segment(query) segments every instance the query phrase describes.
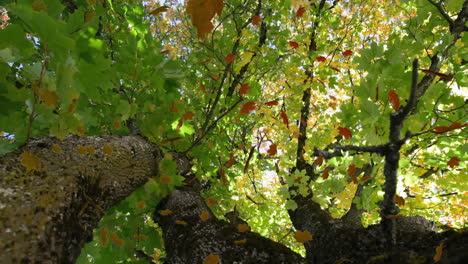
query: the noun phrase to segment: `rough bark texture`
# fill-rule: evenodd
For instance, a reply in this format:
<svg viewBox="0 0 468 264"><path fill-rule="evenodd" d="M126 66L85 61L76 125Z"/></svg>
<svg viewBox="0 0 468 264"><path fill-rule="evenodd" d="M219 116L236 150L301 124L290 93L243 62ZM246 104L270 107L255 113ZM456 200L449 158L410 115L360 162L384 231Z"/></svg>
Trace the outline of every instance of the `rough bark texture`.
<svg viewBox="0 0 468 264"><path fill-rule="evenodd" d="M210 255L215 255L219 256L223 263L292 263L297 264L306 262L300 255L292 251L283 245L263 237L256 233L250 231L240 232L237 227L225 221L216 219L211 212L198 192L187 187L183 187L175 190L159 204L154 215L154 220L160 225L163 230L166 251L168 255L165 263L172 264L197 263L202 263ZM210 216L208 220L203 221L199 218L203 211L208 211ZM172 213L163 217L159 212L168 208ZM187 224L181 224L175 221L182 221Z"/></svg>
<svg viewBox="0 0 468 264"><path fill-rule="evenodd" d="M92 230L96 227L99 220L107 209L130 194L136 188L158 173L158 164L161 154L154 146L140 136L97 136L85 137L69 136L63 141L53 138L45 138L32 141L14 152L0 158L0 247L1 263L74 263L84 243L92 239ZM21 161L23 152L30 152L40 160L40 169L27 172ZM61 147L61 153L52 150L54 143ZM81 152L85 149L86 154L79 154L79 145ZM103 150L105 143L107 150L107 155Z"/></svg>

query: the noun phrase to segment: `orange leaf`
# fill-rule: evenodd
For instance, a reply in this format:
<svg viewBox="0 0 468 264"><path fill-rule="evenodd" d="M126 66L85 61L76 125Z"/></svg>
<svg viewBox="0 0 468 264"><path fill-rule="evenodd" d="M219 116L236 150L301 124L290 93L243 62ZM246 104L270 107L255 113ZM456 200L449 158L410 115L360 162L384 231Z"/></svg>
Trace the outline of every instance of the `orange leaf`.
<svg viewBox="0 0 468 264"><path fill-rule="evenodd" d="M43 10L47 9L47 7L45 3L41 1L34 1L32 5L32 9L35 11L39 12Z"/></svg>
<svg viewBox="0 0 468 264"><path fill-rule="evenodd" d="M456 157L452 157L447 163L447 165L451 167L452 168L457 167L455 166L459 166L460 159Z"/></svg>
<svg viewBox="0 0 468 264"><path fill-rule="evenodd" d="M165 216L169 215L173 212L171 210L167 209L163 210L160 210L159 213L160 215Z"/></svg>
<svg viewBox="0 0 468 264"><path fill-rule="evenodd" d="M228 64L232 63L235 59L235 55L233 54L228 54L224 59L225 63Z"/></svg>
<svg viewBox="0 0 468 264"><path fill-rule="evenodd" d="M176 220L175 223L179 225L187 225L188 223L182 220Z"/></svg>
<svg viewBox="0 0 468 264"><path fill-rule="evenodd" d="M295 233L294 237L296 240L296 241L300 243L304 243L308 241L311 241L313 238L309 231L303 231L297 230Z"/></svg>
<svg viewBox="0 0 468 264"><path fill-rule="evenodd" d="M435 263L439 262L442 256L444 244L442 241L436 248L436 252L433 258L434 262Z"/></svg>
<svg viewBox="0 0 468 264"><path fill-rule="evenodd" d="M206 88L204 84L202 83L200 83L200 87L202 91L206 91Z"/></svg>
<svg viewBox="0 0 468 264"><path fill-rule="evenodd" d="M200 218L202 221L206 221L208 220L210 216L208 211L206 210L205 210L201 213Z"/></svg>
<svg viewBox="0 0 468 264"><path fill-rule="evenodd" d="M294 183L296 183L301 182L299 181L303 178L301 177L296 177L298 178L294 179Z"/></svg>
<svg viewBox="0 0 468 264"><path fill-rule="evenodd" d="M265 105L270 106L274 106L279 104L278 101L274 100L273 101L269 101L265 103Z"/></svg>
<svg viewBox="0 0 468 264"><path fill-rule="evenodd" d="M317 62L325 62L326 60L327 59L323 56L320 56L315 59Z"/></svg>
<svg viewBox="0 0 468 264"><path fill-rule="evenodd" d="M240 88L239 95L240 93L240 96L246 95L248 91L250 88L251 87L247 84L242 84Z"/></svg>
<svg viewBox="0 0 468 264"><path fill-rule="evenodd" d="M211 198L211 197L207 199L207 204L210 208L211 207L218 204L218 200L214 198Z"/></svg>
<svg viewBox="0 0 468 264"><path fill-rule="evenodd" d="M296 13L296 17L302 17L306 10L305 9L302 5L297 11Z"/></svg>
<svg viewBox="0 0 468 264"><path fill-rule="evenodd" d="M206 39L206 34L210 33L214 27L211 21L216 13L219 17L221 15L224 4L222 0L189 0L187 3L186 13L190 15L192 23L197 29L199 38L203 40Z"/></svg>
<svg viewBox="0 0 468 264"><path fill-rule="evenodd" d="M388 94L389 98L389 102L392 103L393 108L396 112L400 107L400 104L398 95L396 93L394 89L390 90Z"/></svg>
<svg viewBox="0 0 468 264"><path fill-rule="evenodd" d="M108 229L105 227L103 227L100 232L101 239L104 247L106 247L106 244L107 246L109 240L107 234L108 236Z"/></svg>
<svg viewBox="0 0 468 264"><path fill-rule="evenodd" d="M145 207L145 202L144 201L140 201L136 203L136 207L140 209L141 209Z"/></svg>
<svg viewBox="0 0 468 264"><path fill-rule="evenodd" d="M405 201L403 197L396 195L394 195L394 200L398 205L399 206L403 206L405 205Z"/></svg>
<svg viewBox="0 0 468 264"><path fill-rule="evenodd" d="M211 254L207 256L204 260L203 264L216 264L220 263L221 259L218 255Z"/></svg>
<svg viewBox="0 0 468 264"><path fill-rule="evenodd" d="M230 155L230 159L226 162L225 167L228 168L232 167L235 161L235 159L233 154L231 151Z"/></svg>
<svg viewBox="0 0 468 264"><path fill-rule="evenodd" d="M354 53L350 50L345 50L346 51L342 52L342 55L345 56L350 56Z"/></svg>
<svg viewBox="0 0 468 264"><path fill-rule="evenodd" d="M352 137L352 133L348 128L338 127L339 133L341 135L345 137L345 139L348 139Z"/></svg>
<svg viewBox="0 0 468 264"><path fill-rule="evenodd" d="M293 49L297 49L299 46L299 44L297 42L293 41L289 41L289 46L293 48Z"/></svg>
<svg viewBox="0 0 468 264"><path fill-rule="evenodd" d="M251 228L246 224L238 224L237 227L238 231L241 232L245 232L249 230Z"/></svg>
<svg viewBox="0 0 468 264"><path fill-rule="evenodd" d="M275 144L271 144L268 150L267 149L267 153L271 156L274 156L277 152L277 145Z"/></svg>
<svg viewBox="0 0 468 264"><path fill-rule="evenodd" d="M111 239L114 243L115 244L118 246L122 246L124 243L124 241L118 237L116 233L115 232L111 232L110 235Z"/></svg>
<svg viewBox="0 0 468 264"><path fill-rule="evenodd" d="M26 151L21 154L21 164L26 168L27 172L31 171L38 170L40 169L41 163L38 157L33 154L34 153L28 152Z"/></svg>
<svg viewBox="0 0 468 264"><path fill-rule="evenodd" d="M147 238L149 236L143 235L134 235L133 238L139 241L139 240Z"/></svg>
<svg viewBox="0 0 468 264"><path fill-rule="evenodd" d="M256 15L252 17L252 25L256 26L260 24L262 20L262 18L258 15Z"/></svg>
<svg viewBox="0 0 468 264"><path fill-rule="evenodd" d="M326 168L323 172L321 177L324 179L327 179L329 176L329 170L327 169Z"/></svg>
<svg viewBox="0 0 468 264"><path fill-rule="evenodd" d="M323 160L324 160L323 156L319 156L317 159L316 164L317 166L321 166L323 164Z"/></svg>
<svg viewBox="0 0 468 264"><path fill-rule="evenodd" d="M257 108L256 105L256 101L250 101L252 102L247 102L243 104L240 111L238 112L241 114L248 114L253 111Z"/></svg>
<svg viewBox="0 0 468 264"><path fill-rule="evenodd" d="M284 124L288 127L289 127L289 122L288 117L285 111L283 110L281 110L280 113L280 115L282 119Z"/></svg>

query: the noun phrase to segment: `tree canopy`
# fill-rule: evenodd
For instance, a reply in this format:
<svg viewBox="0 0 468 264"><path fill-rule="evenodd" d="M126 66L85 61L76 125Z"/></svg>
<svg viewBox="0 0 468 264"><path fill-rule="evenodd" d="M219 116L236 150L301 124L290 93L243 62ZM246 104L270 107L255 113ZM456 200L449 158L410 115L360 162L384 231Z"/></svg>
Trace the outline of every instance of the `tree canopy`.
<svg viewBox="0 0 468 264"><path fill-rule="evenodd" d="M313 229L296 224L303 200L312 201L334 219L350 218L366 227L382 221L385 235L390 244L397 227L395 219L411 216L424 216L444 228L463 228L467 226L468 182L467 104L468 100L468 1L404 0L315 1L295 0L161 0L157 1L97 0L4 0L0 18L0 154L9 153L36 138L54 137L65 141L69 136L140 135L162 151L157 174L108 211L94 231L94 239L83 250L77 263L125 261L147 263L149 258L156 263L165 257L163 231L151 218L158 203L175 188L197 182L210 209L202 212L201 218L218 217L236 223L241 233L249 229L305 255L303 244L315 239ZM90 156L100 151L111 157L114 150L111 143L102 145L102 150L77 138L76 154ZM21 150L19 161L26 172L42 171L41 159L33 152ZM181 173L179 155L189 158L190 168ZM205 259L205 263L219 263L220 257L214 253ZM48 151L58 154L65 150L54 142ZM86 206L105 211L90 198ZM170 215L172 210L161 208L159 216ZM0 214L8 214L8 208L0 202ZM7 197L9 190L0 188L0 195ZM44 196L44 207L53 202ZM229 219L229 215L238 217L242 223ZM180 219L179 226L189 225ZM441 254L442 246L433 255Z"/></svg>

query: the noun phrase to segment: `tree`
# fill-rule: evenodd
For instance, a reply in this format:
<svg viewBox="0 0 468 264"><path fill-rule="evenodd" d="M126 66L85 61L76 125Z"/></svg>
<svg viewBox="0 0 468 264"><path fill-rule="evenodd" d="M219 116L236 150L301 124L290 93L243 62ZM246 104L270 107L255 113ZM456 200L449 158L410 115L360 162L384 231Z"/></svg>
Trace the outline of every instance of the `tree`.
<svg viewBox="0 0 468 264"><path fill-rule="evenodd" d="M103 262L237 263L467 263L468 234L461 229L466 227L466 206L468 202L466 122L468 1L335 1L189 0L185 5L177 1L13 0L7 1L0 15L0 153L0 252L6 263L72 263Z"/></svg>

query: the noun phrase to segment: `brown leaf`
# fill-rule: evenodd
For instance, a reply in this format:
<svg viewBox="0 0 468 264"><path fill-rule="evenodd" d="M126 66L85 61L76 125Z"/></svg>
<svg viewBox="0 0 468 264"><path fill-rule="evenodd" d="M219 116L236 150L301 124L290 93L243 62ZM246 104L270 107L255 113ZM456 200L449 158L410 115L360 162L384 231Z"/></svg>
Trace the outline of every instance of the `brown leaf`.
<svg viewBox="0 0 468 264"><path fill-rule="evenodd" d="M305 9L302 5L297 11L296 13L296 17L302 17L306 10Z"/></svg>
<svg viewBox="0 0 468 264"><path fill-rule="evenodd" d="M269 101L265 103L265 105L270 106L274 106L279 104L278 101L274 100L273 101Z"/></svg>
<svg viewBox="0 0 468 264"><path fill-rule="evenodd" d="M230 155L230 159L226 162L225 167L228 168L232 167L235 161L235 159L233 154L231 151Z"/></svg>
<svg viewBox="0 0 468 264"><path fill-rule="evenodd" d="M455 166L459 166L460 159L456 157L451 157L451 158L447 163L447 165L451 167L452 168L457 167Z"/></svg>
<svg viewBox="0 0 468 264"><path fill-rule="evenodd" d="M248 114L253 111L257 108L256 105L256 101L250 101L252 102L247 102L243 104L240 111L238 112L241 114Z"/></svg>
<svg viewBox="0 0 468 264"><path fill-rule="evenodd" d="M277 146L276 144L272 144L269 146L269 150L268 148L267 152L270 156L274 156L277 152Z"/></svg>
<svg viewBox="0 0 468 264"><path fill-rule="evenodd" d="M210 215L208 211L206 210L205 210L201 213L200 218L202 221L207 221L209 219Z"/></svg>
<svg viewBox="0 0 468 264"><path fill-rule="evenodd" d="M160 215L165 216L172 214L172 211L168 209L163 209L165 210L160 210L159 213Z"/></svg>
<svg viewBox="0 0 468 264"><path fill-rule="evenodd" d="M108 238L108 229L105 227L103 227L100 232L100 234L103 246L106 247L108 243L109 239Z"/></svg>
<svg viewBox="0 0 468 264"><path fill-rule="evenodd" d="M211 198L211 197L207 199L207 205L210 207L217 205L219 203L217 199L213 198Z"/></svg>
<svg viewBox="0 0 468 264"><path fill-rule="evenodd" d="M341 135L345 137L345 139L348 139L352 137L352 132L347 128L342 127L338 127L339 133Z"/></svg>
<svg viewBox="0 0 468 264"><path fill-rule="evenodd" d="M243 96L247 94L249 89L250 89L250 86L247 84L242 84L240 88L239 94L241 95L239 96Z"/></svg>
<svg viewBox="0 0 468 264"><path fill-rule="evenodd" d="M252 17L252 25L256 26L260 24L262 20L260 16L258 15L256 15Z"/></svg>
<svg viewBox="0 0 468 264"><path fill-rule="evenodd" d="M394 200L397 204L399 206L404 206L405 204L405 199L403 197L396 195L394 195Z"/></svg>
<svg viewBox="0 0 468 264"><path fill-rule="evenodd" d="M388 94L389 100L389 101L392 105L394 110L396 111L400 108L400 104L398 95L396 93L394 89L390 90Z"/></svg>
<svg viewBox="0 0 468 264"><path fill-rule="evenodd" d="M295 49L299 48L299 44L297 42L293 41L289 41L289 46L293 48L294 49Z"/></svg>
<svg viewBox="0 0 468 264"><path fill-rule="evenodd" d="M289 122L288 117L285 111L283 110L281 110L280 113L280 115L282 119L284 124L288 127L289 127Z"/></svg>
<svg viewBox="0 0 468 264"><path fill-rule="evenodd" d="M329 170L327 169L326 168L323 172L321 177L324 179L327 179L329 176Z"/></svg>
<svg viewBox="0 0 468 264"><path fill-rule="evenodd" d="M118 246L122 246L124 243L124 241L118 237L116 233L115 232L111 232L110 235L111 239L114 243L114 244Z"/></svg>
<svg viewBox="0 0 468 264"><path fill-rule="evenodd" d="M235 59L235 55L233 54L228 54L224 59L225 63L228 64L232 63Z"/></svg>
<svg viewBox="0 0 468 264"><path fill-rule="evenodd" d="M309 231L303 231L297 230L294 235L294 239L295 238L297 242L302 243L304 243L308 241L311 241L313 238Z"/></svg>

